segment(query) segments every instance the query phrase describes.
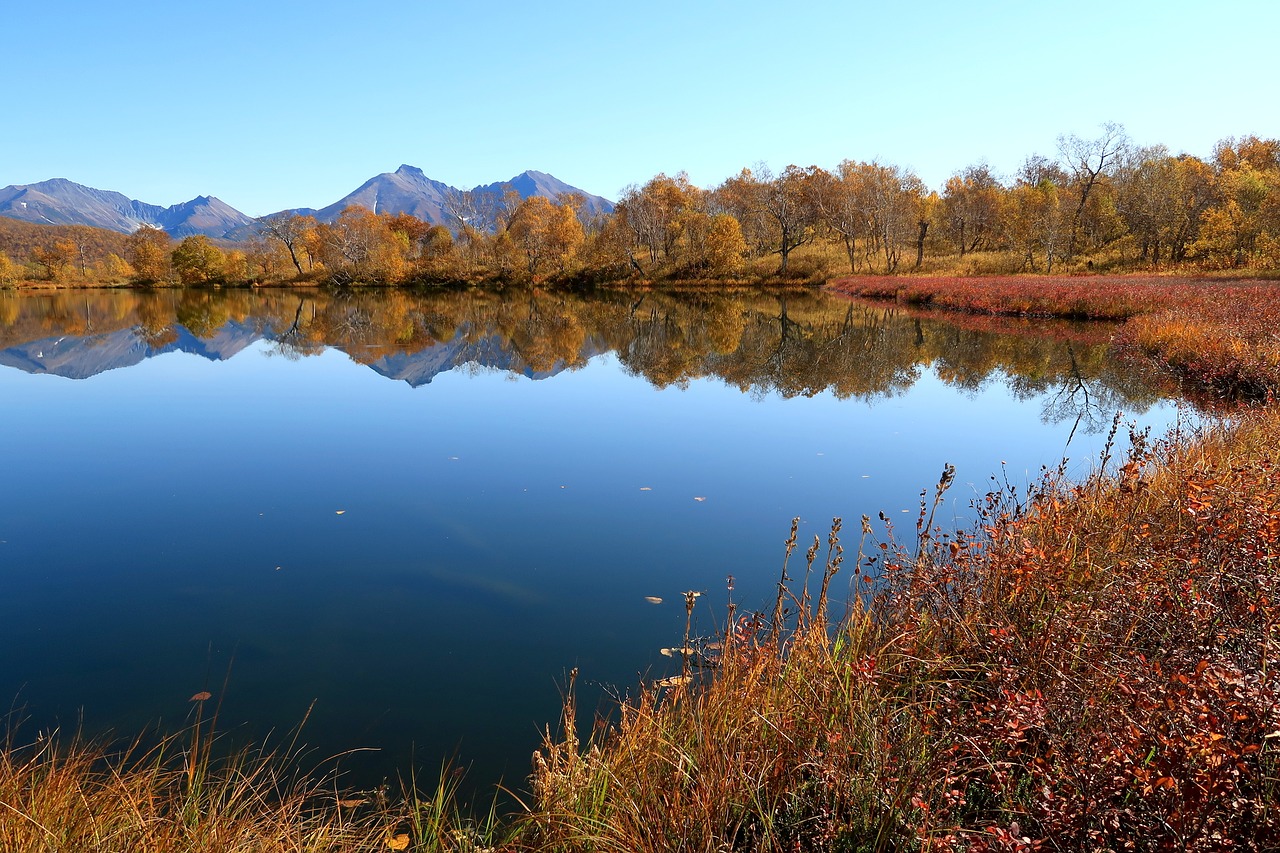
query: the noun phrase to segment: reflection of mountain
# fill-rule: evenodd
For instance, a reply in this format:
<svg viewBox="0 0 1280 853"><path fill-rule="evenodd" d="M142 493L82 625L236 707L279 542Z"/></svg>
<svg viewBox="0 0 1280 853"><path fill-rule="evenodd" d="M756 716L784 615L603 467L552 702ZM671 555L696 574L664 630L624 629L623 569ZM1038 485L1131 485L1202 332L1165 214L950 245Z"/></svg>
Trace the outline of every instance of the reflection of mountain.
<svg viewBox="0 0 1280 853"><path fill-rule="evenodd" d="M365 363L374 371L388 378L405 382L414 388L428 384L438 375L460 367L471 366L514 373L536 380L553 377L568 367L562 360L548 370L533 370L512 348L509 342L499 336L489 335L478 340L468 340L461 333L451 341L430 346L413 354L399 353L387 355ZM580 356L584 361L608 349L588 339Z"/></svg>
<svg viewBox="0 0 1280 853"><path fill-rule="evenodd" d="M35 374L50 374L72 379L84 379L109 370L136 365L151 357L171 352L184 352L215 361L226 360L254 343L261 335L253 329L237 323L228 323L211 338L201 340L180 326L175 326L176 339L161 347L152 347L142 340L133 329L125 329L89 336L63 336L42 339L0 350L0 364Z"/></svg>
<svg viewBox="0 0 1280 853"><path fill-rule="evenodd" d="M0 365L35 374L50 374L72 379L85 379L110 370L137 365L149 358L173 352L182 352L214 361L225 361L260 340L273 340L274 336L249 325L229 321L208 339L197 338L179 324L172 327L177 339L163 346L153 347L140 338L136 329L126 329L86 336L67 335L39 339L0 350ZM501 336L488 335L475 340L459 333L453 340L428 346L414 353L395 353L372 358L377 349L337 347L381 375L417 387L428 384L439 374L464 366L513 372L534 379L550 378L563 371L567 365L558 361L551 369L533 370ZM581 358L588 359L604 350L597 344L588 340Z"/></svg>

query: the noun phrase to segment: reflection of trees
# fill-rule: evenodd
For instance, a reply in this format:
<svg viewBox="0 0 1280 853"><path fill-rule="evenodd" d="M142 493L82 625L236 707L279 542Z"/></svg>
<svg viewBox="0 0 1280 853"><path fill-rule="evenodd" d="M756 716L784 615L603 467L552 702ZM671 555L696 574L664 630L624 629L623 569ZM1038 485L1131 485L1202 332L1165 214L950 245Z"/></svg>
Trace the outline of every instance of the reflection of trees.
<svg viewBox="0 0 1280 853"><path fill-rule="evenodd" d="M579 367L594 354L612 350L625 370L663 388L710 376L750 394L796 396L829 392L840 398L870 398L901 393L930 368L951 385L974 390L991 381L1002 381L1020 398L1047 396L1043 416L1054 421L1073 419L1090 430L1105 424L1116 409L1143 409L1159 396L1146 379L1108 355L1108 334L1061 324L942 317L901 308L863 304L808 291L707 294L605 292L588 296L564 293L388 290L137 291L0 297L0 347L52 336L129 329L152 348L173 342L179 325L201 338L212 337L230 321L241 323L272 343L275 353L299 359L333 347L366 364L390 355L440 357L442 369L474 362L532 374Z"/></svg>

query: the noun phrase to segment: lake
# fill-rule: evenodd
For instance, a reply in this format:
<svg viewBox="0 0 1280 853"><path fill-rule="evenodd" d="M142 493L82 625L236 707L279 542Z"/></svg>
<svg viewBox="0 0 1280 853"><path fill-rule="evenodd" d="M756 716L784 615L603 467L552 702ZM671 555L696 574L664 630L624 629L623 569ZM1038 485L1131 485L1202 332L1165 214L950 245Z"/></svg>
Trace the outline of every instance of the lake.
<svg viewBox="0 0 1280 853"><path fill-rule="evenodd" d="M191 695L208 689L220 703L219 726L232 739L280 738L302 722L308 762L335 759L351 784L368 785L416 766L426 778L453 756L477 786L522 781L542 726L556 721L565 673L577 666L588 712L606 697L680 669L658 651L682 639L685 589L703 591L694 622L703 635L718 630L730 575L740 608L769 607L792 517L800 518L801 549L840 515L855 549L858 516L884 513L912 534L921 495L951 462L958 477L937 520L953 528L970 518L969 506L1002 480L1022 486L1065 457L1074 476L1091 470L1116 411L1159 434L1183 416L1171 384L1107 357L1108 327L917 314L811 292L735 294L231 291L0 293L0 398L6 477L0 496L0 695L28 737L50 727L131 735L151 725L174 730L191 717Z"/></svg>

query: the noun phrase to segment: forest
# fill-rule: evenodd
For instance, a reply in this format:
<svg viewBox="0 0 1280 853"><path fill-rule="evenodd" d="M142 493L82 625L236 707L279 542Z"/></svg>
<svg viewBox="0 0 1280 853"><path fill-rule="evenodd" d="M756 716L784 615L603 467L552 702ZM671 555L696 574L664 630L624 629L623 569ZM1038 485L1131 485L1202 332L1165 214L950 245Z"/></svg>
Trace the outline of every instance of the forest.
<svg viewBox="0 0 1280 853"><path fill-rule="evenodd" d="M256 239L228 245L197 235L176 241L163 231L145 225L129 236L80 226L40 226L0 219L0 286L27 283L58 285L432 284L578 284L700 281L818 283L843 274L944 273L958 275L1148 271L1262 270L1280 267L1280 139L1224 138L1208 159L1132 143L1122 126L1108 123L1094 137L1060 136L1055 157L1033 154L1006 180L981 161L957 170L940 190L930 189L911 170L887 163L846 160L833 169L790 165L777 174L764 165L744 169L713 188L698 188L684 174L660 174L624 189L612 214L586 215L580 199L457 191L448 199L448 225L350 206L331 223L289 211L261 218Z"/></svg>

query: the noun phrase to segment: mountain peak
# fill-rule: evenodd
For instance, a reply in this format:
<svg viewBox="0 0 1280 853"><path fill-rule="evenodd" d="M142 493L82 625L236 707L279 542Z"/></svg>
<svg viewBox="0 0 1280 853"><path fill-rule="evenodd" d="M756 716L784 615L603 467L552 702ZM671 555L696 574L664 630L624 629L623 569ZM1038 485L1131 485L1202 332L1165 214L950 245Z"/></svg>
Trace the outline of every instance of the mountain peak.
<svg viewBox="0 0 1280 853"><path fill-rule="evenodd" d="M419 178L425 178L425 175L420 168L406 164L401 164L394 174L410 177Z"/></svg>

